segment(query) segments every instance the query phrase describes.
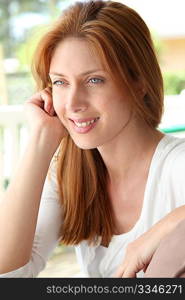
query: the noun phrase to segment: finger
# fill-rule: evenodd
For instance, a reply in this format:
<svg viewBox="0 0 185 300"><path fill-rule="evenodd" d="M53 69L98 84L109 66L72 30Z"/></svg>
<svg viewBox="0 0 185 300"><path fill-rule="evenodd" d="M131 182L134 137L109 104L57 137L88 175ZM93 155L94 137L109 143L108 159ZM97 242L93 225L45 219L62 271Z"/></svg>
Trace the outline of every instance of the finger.
<svg viewBox="0 0 185 300"><path fill-rule="evenodd" d="M53 106L52 106L49 113L51 117L52 116L57 116L56 112L55 111Z"/></svg>
<svg viewBox="0 0 185 300"><path fill-rule="evenodd" d="M52 94L52 89L49 87L46 88L40 92L40 97L42 101L43 99L44 103L44 110L50 114L52 116L56 115L53 105Z"/></svg>
<svg viewBox="0 0 185 300"><path fill-rule="evenodd" d="M38 106L43 109L44 107L44 102L41 98L39 93L36 94L28 99L24 104L26 105L29 104L33 104L37 106Z"/></svg>
<svg viewBox="0 0 185 300"><path fill-rule="evenodd" d="M148 267L149 263L148 264L147 263L143 269L144 274L145 273Z"/></svg>
<svg viewBox="0 0 185 300"><path fill-rule="evenodd" d="M136 278L136 272L132 269L128 270L125 270L125 271L122 276L122 278Z"/></svg>
<svg viewBox="0 0 185 300"><path fill-rule="evenodd" d="M35 105L41 108L51 116L57 115L56 114L53 105L52 97L51 88L47 87L49 88L44 89L39 92L36 93L25 102L25 104L30 103Z"/></svg>
<svg viewBox="0 0 185 300"><path fill-rule="evenodd" d="M44 101L44 110L49 113L51 108L52 108L52 103L51 96L44 90L40 92L40 100L43 101Z"/></svg>
<svg viewBox="0 0 185 300"><path fill-rule="evenodd" d="M52 88L50 87L46 87L48 88L43 89L51 95L52 95Z"/></svg>
<svg viewBox="0 0 185 300"><path fill-rule="evenodd" d="M118 272L120 273L117 272L113 274L112 277L113 278L122 278L123 274L123 272Z"/></svg>
<svg viewBox="0 0 185 300"><path fill-rule="evenodd" d="M49 107L49 114L52 116L56 116L56 113L54 109L52 95L52 88L50 87L48 87L44 89L44 92L46 92L49 100L48 109Z"/></svg>
<svg viewBox="0 0 185 300"><path fill-rule="evenodd" d="M121 278L124 272L124 268L125 267L121 266L116 270L117 271L113 273L112 277L115 278Z"/></svg>

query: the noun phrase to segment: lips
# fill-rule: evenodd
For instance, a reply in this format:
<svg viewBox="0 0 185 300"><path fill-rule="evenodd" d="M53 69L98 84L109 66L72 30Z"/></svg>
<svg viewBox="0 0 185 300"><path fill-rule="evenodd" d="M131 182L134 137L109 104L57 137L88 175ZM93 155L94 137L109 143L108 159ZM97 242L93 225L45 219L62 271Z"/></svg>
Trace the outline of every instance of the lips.
<svg viewBox="0 0 185 300"><path fill-rule="evenodd" d="M100 117L92 117L94 118L90 118L78 119L69 119L74 122L81 123L91 121L96 119Z"/></svg>
<svg viewBox="0 0 185 300"><path fill-rule="evenodd" d="M77 133L86 133L93 129L96 125L99 119L99 117L95 118L91 118L81 119L69 119L72 123L72 125L74 129ZM79 120L84 120L82 121L84 122L79 122ZM76 121L74 120L78 120L78 122ZM85 119L86 121L85 123L84 121Z"/></svg>

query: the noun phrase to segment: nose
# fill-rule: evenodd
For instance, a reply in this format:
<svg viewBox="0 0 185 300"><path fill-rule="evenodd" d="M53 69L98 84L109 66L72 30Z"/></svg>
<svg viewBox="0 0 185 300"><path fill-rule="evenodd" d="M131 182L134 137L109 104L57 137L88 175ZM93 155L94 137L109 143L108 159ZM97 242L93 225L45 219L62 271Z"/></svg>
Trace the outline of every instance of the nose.
<svg viewBox="0 0 185 300"><path fill-rule="evenodd" d="M84 92L77 88L71 88L68 92L67 96L66 94L66 100L65 98L66 104L66 110L68 110L68 112L75 112L84 111L86 110L88 106L87 101L87 96L84 95Z"/></svg>

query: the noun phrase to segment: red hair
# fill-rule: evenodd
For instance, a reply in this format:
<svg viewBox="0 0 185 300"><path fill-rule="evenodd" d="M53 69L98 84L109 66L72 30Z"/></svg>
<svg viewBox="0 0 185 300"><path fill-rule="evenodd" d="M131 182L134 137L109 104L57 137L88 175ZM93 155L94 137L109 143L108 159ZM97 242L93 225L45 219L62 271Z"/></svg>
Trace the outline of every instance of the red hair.
<svg viewBox="0 0 185 300"><path fill-rule="evenodd" d="M54 50L61 41L68 37L74 37L83 39L89 43L91 47L100 57L105 67L110 73L117 84L126 83L133 95L133 106L137 114L152 128L156 128L160 122L163 110L163 82L160 69L155 53L150 33L147 26L139 15L132 9L118 2L97 0L99 1L77 2L64 11L62 15L54 25L49 32L44 35L37 48L33 66L33 71L37 84L39 90L51 85L49 77L49 71L50 63ZM57 164L57 175L60 195L63 213L63 219L61 231L61 241L66 244L77 244L83 240L88 240L89 242L95 242L97 237L101 236L103 244L108 245L115 230L115 226L113 218L112 210L107 189L107 169L97 149L86 150L78 148L69 135L61 141L60 151ZM138 101L131 84L134 80L142 80L146 93L142 100Z"/></svg>

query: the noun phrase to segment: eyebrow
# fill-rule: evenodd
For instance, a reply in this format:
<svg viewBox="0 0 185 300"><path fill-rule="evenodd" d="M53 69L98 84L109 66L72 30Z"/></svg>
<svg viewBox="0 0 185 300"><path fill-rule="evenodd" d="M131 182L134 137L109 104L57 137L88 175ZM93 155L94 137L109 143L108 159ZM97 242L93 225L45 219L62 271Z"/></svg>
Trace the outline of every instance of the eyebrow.
<svg viewBox="0 0 185 300"><path fill-rule="evenodd" d="M96 69L92 70L89 70L85 72L79 74L79 76L86 75L99 71L101 71L106 72L102 69ZM52 72L48 74L51 75L64 76L65 78L66 75L56 72Z"/></svg>

